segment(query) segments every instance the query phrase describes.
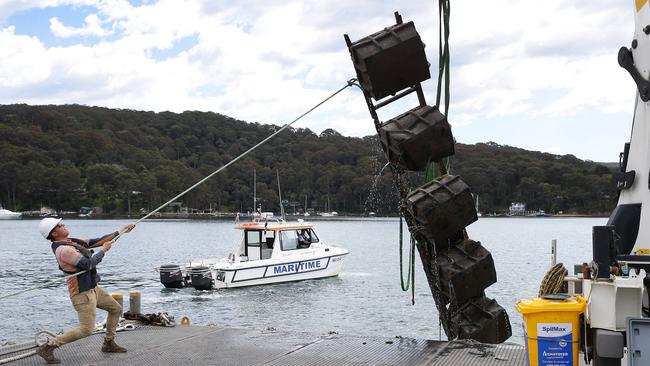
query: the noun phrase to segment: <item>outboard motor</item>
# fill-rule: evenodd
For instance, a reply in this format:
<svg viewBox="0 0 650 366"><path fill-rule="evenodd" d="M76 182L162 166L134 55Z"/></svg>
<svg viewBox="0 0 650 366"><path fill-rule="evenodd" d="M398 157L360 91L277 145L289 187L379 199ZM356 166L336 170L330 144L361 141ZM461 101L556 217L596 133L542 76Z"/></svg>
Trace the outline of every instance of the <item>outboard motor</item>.
<svg viewBox="0 0 650 366"><path fill-rule="evenodd" d="M198 290L208 290L212 289L213 285L213 281L211 272L209 268L204 266L199 266L195 267L192 267L190 272L191 274L191 282L193 287Z"/></svg>
<svg viewBox="0 0 650 366"><path fill-rule="evenodd" d="M168 264L160 266L159 270L160 276L160 282L167 288L182 288L185 284L180 266L173 264Z"/></svg>

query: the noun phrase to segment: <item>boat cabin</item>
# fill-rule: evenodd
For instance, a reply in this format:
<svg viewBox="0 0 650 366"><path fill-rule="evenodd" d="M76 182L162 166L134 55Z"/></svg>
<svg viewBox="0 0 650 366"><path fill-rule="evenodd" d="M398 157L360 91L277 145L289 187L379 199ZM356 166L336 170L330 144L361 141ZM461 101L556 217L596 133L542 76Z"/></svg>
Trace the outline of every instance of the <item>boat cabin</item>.
<svg viewBox="0 0 650 366"><path fill-rule="evenodd" d="M319 238L313 230L313 225L309 224L263 223L254 222L239 225L238 228L243 230L243 239L235 256L239 258L239 261L251 261L269 259L275 255L282 255L279 253L289 253L293 251L298 251L311 248L313 244L319 242Z"/></svg>

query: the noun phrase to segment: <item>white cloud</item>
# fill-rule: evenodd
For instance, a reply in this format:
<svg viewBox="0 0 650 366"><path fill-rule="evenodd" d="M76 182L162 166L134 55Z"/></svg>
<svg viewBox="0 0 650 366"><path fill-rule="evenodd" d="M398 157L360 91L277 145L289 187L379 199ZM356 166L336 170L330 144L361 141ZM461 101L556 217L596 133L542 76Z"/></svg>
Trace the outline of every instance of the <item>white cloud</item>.
<svg viewBox="0 0 650 366"><path fill-rule="evenodd" d="M555 115L568 115L580 113L583 109L600 110L606 113L611 113L631 111L635 95L635 85L625 70L619 67L612 59L611 55L604 55L584 60L578 60L570 62L565 65L566 73L572 75L565 80L572 84L562 83L569 91L540 112Z"/></svg>
<svg viewBox="0 0 650 366"><path fill-rule="evenodd" d="M2 66L0 69L0 88L6 92L22 89L24 86L44 80L50 76L49 64L37 57L46 52L38 38L15 34L15 28L11 26L0 30L0 63Z"/></svg>
<svg viewBox="0 0 650 366"><path fill-rule="evenodd" d="M399 8L405 20L414 20L425 43L433 72L437 66L437 11L435 3L423 0L406 4L370 1L240 1L224 4L219 2L162 0L155 3L136 6L127 1L51 0L36 2L0 0L0 12L9 15L35 8L69 5L71 13L80 5L96 7L80 27L71 27L53 16L50 26L52 34L73 43L81 37L96 36L100 39L93 45L51 46L36 37L19 34L10 25L0 29L0 63L0 103L77 103L159 111L210 110L251 121L282 123L289 121L344 84L354 73L342 36L346 32L355 40L393 23L392 11ZM583 110L612 113L629 111L634 89L629 76L615 64L619 45L629 44L633 29L633 7L614 1L536 2L533 9L528 1L496 0L491 2L467 1L453 3L451 33L452 67L450 122L456 127L471 125L476 119L509 116L575 116L578 121ZM365 104L357 90L351 88L308 118L316 131L335 126L344 134L369 134L373 129ZM409 107L409 102L381 111L382 119L389 119ZM428 102L435 101L435 76L423 84ZM178 43L191 36L186 50L174 50ZM159 49L169 52L164 58L155 58Z"/></svg>
<svg viewBox="0 0 650 366"><path fill-rule="evenodd" d="M96 14L90 14L85 19L85 23L83 27L69 27L64 25L58 18L54 17L50 19L50 29L53 34L58 37L65 38L81 36L99 36L97 37L106 36L112 34L112 31L103 29L102 26L102 22Z"/></svg>
<svg viewBox="0 0 650 366"><path fill-rule="evenodd" d="M72 5L70 6L89 6L96 5L102 1L100 0L40 0L36 1L32 0L0 0L0 22L20 12L35 8L40 9L51 7Z"/></svg>

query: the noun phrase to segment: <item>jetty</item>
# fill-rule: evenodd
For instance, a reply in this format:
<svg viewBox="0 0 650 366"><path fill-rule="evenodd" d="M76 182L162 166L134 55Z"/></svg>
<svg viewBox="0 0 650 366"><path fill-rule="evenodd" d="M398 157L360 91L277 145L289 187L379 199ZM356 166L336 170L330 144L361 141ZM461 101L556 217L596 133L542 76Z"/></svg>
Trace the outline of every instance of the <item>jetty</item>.
<svg viewBox="0 0 650 366"><path fill-rule="evenodd" d="M260 330L215 326L201 326L179 325L172 327L160 327L137 324L134 330L118 332L117 342L129 350L123 354L107 354L100 351L104 335L99 333L61 347L54 354L61 359L63 365L153 365L157 366L176 365L280 365L284 366L297 365L443 365L522 366L526 364L525 346L511 343L489 345L466 340L452 341L436 341L393 336L377 337L341 335L334 332L320 335L298 332L279 331L272 328ZM0 361L34 350L9 345L0 347ZM44 360L35 354L4 365L45 365Z"/></svg>

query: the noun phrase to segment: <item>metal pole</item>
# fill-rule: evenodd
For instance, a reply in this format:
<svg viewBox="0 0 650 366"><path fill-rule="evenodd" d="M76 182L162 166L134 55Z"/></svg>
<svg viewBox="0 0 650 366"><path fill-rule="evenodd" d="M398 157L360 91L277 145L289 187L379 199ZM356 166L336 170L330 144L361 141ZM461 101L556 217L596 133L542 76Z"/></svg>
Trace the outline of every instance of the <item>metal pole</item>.
<svg viewBox="0 0 650 366"><path fill-rule="evenodd" d="M287 219L285 217L284 209L282 201L282 197L281 192L279 174L279 169L276 169L276 173L278 186L278 192L280 204L280 212L282 220L283 220Z"/></svg>
<svg viewBox="0 0 650 366"><path fill-rule="evenodd" d="M556 265L557 261L557 239L553 239L552 242L551 254L552 256L551 261L552 261L551 265L554 266Z"/></svg>

